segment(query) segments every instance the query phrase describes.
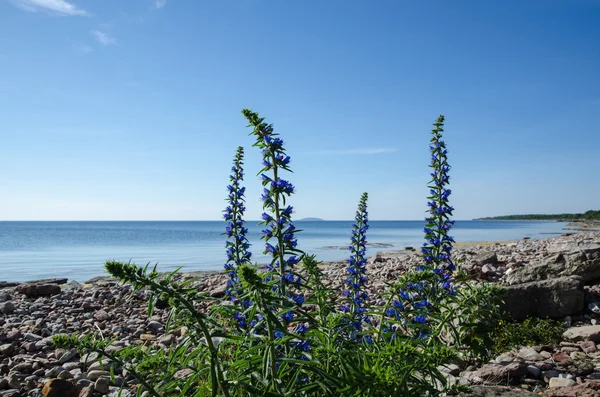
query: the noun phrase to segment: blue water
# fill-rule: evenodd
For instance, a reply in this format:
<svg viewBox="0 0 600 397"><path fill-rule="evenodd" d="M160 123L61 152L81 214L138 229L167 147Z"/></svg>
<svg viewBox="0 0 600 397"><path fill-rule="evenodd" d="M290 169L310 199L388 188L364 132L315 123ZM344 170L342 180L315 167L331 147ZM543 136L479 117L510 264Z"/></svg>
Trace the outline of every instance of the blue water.
<svg viewBox="0 0 600 397"><path fill-rule="evenodd" d="M105 274L103 265L106 260L132 261L137 264L158 263L159 270L167 271L183 265L185 271L204 270L221 270L224 262L224 222L217 221L181 222L0 222L0 280L11 281L23 281L43 278L66 277L82 282L96 276ZM457 221L452 233L457 241L511 240L526 237L550 237L549 233L560 233L566 224L554 222L491 221ZM348 252L332 247L347 246L352 225L352 221L300 221L295 224L302 232L298 234L299 247L307 252L317 254L318 259L326 261L344 259ZM369 243L392 244L391 248L368 248L368 255L374 255L377 251L403 249L407 246L419 247L423 240L423 221L371 221L368 236ZM253 245L254 260L264 264L266 257L260 254L263 246L259 239L261 229L252 222L248 222L250 240Z"/></svg>

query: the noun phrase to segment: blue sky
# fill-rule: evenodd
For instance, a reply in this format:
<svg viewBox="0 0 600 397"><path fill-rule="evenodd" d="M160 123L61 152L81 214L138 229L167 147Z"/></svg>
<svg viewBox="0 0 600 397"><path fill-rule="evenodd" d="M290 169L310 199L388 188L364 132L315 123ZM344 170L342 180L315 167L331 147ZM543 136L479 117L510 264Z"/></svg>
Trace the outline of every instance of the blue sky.
<svg viewBox="0 0 600 397"><path fill-rule="evenodd" d="M369 191L371 219L422 219L426 208L429 130L438 114L445 114L456 219L518 213L579 212L599 208L600 24L600 0L410 1L307 0L303 1L259 0L182 1L176 0L0 0L0 220L219 219L223 207L230 164L238 144L247 148L248 219L260 216L259 157L239 110L247 106L269 119L280 133L291 156L294 173L289 178L298 191L291 201L299 218L351 219L361 192Z"/></svg>

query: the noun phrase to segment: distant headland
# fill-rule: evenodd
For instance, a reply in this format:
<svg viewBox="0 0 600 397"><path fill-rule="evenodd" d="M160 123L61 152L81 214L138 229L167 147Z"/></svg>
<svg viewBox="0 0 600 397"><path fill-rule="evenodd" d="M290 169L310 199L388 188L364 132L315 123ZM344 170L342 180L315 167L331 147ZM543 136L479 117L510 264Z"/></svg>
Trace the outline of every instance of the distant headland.
<svg viewBox="0 0 600 397"><path fill-rule="evenodd" d="M296 221L325 221L324 219L313 217L305 217L307 218L303 218Z"/></svg>
<svg viewBox="0 0 600 397"><path fill-rule="evenodd" d="M552 214L534 214L512 215L478 218L473 220L543 220L566 221L600 220L600 210L590 210L584 213L574 213Z"/></svg>

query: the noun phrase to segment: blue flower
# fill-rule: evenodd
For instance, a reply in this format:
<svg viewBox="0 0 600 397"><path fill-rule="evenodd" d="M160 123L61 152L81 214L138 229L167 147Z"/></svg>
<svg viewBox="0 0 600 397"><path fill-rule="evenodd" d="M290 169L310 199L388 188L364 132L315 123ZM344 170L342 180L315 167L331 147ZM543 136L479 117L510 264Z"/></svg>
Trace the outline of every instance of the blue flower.
<svg viewBox="0 0 600 397"><path fill-rule="evenodd" d="M301 323L297 325L296 326L294 330L294 331L299 334L302 335L307 334L305 333L309 330L308 329L304 324Z"/></svg>
<svg viewBox="0 0 600 397"><path fill-rule="evenodd" d="M294 317L293 313L290 311L287 312L281 315L282 320L288 322L289 322L293 321Z"/></svg>
<svg viewBox="0 0 600 397"><path fill-rule="evenodd" d="M418 315L412 320L416 323L421 324L425 324L427 322L427 318L423 315Z"/></svg>
<svg viewBox="0 0 600 397"><path fill-rule="evenodd" d="M305 300L304 295L300 294L291 298L297 303L295 304L301 305L303 304Z"/></svg>

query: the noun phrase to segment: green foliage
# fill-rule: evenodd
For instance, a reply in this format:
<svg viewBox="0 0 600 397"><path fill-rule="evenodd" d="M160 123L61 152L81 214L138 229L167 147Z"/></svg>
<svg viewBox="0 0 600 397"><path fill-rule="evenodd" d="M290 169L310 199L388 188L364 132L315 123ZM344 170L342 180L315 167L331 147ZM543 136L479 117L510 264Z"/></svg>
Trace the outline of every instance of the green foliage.
<svg viewBox="0 0 600 397"><path fill-rule="evenodd" d="M98 335L74 336L60 335L53 339L58 347L74 346L84 354L95 352L112 368L120 368L136 381L138 397L145 391L155 397L212 396L383 396L433 397L462 389L448 384L439 367L456 359L459 353L471 358L485 351L493 339L486 332L497 322L500 291L495 286L470 284L449 260L453 239L447 235L452 209L446 202L451 191L438 187L432 200L443 196L428 227L427 238L432 247L426 255L438 265L445 263L441 272L439 266L407 272L389 286L382 296L384 305L368 306L367 293L353 294L355 316L345 315L342 308L349 299L328 287L318 260L297 248L296 230L291 221L292 206L284 206L295 187L280 177L279 171L290 171L282 141L258 114L244 110L263 155L263 216L265 252L273 255L266 272L251 264L244 226L241 157L236 157L228 207L223 216L228 223L228 257L229 293L224 299L213 299L193 286L196 280L178 281L175 273L159 274L153 269L115 261L106 262L107 272L133 286L133 291L145 290L149 295L148 314L152 316L157 300L167 301L169 309L167 332L184 331L176 344L148 355L148 346L134 345L117 350L107 349L113 342ZM362 266L349 280L359 290L366 267L363 249L366 242L367 218L365 194L359 208L358 225L352 237L355 249L349 263ZM434 132L433 149L438 159L440 187L448 183L445 143L441 139L443 117L439 117ZM509 340L513 334L509 332L503 336ZM350 324L355 332L347 332Z"/></svg>
<svg viewBox="0 0 600 397"><path fill-rule="evenodd" d="M485 359L489 354L495 341L494 332L502 316L499 308L503 302L502 298L505 292L503 288L495 284L471 282L464 272L460 270L456 280L461 284L451 308L447 311L446 316L450 322L440 332L442 339L449 343L460 346L463 354L463 358L471 360L476 359Z"/></svg>
<svg viewBox="0 0 600 397"><path fill-rule="evenodd" d="M513 348L518 348L523 346L542 345L550 345L559 343L565 328L562 323L554 320L547 319L528 318L521 322L513 322L509 320L499 320L496 328L490 336L493 341L492 350L493 354L499 354L507 351ZM506 319L510 317L505 316Z"/></svg>

